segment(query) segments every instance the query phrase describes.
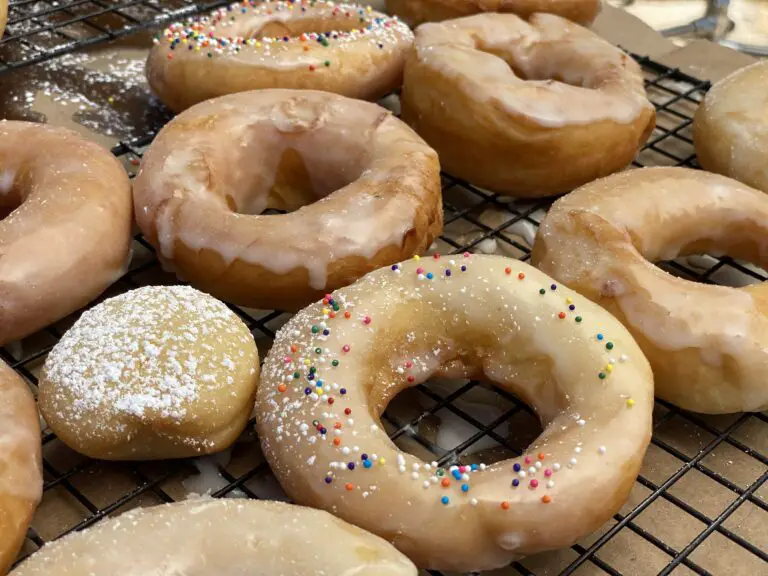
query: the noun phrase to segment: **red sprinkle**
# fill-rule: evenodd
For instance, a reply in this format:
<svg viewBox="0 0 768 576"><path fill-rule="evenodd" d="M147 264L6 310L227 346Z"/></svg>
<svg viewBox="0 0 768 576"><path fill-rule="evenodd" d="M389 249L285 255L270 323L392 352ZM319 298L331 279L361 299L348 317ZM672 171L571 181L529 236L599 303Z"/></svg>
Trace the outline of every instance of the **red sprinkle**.
<svg viewBox="0 0 768 576"><path fill-rule="evenodd" d="M405 365L408 369L412 368L413 365L411 361L407 361Z"/></svg>
<svg viewBox="0 0 768 576"><path fill-rule="evenodd" d="M518 278L521 280L525 278L525 274L522 272L521 271L518 275Z"/></svg>
<svg viewBox="0 0 768 576"><path fill-rule="evenodd" d="M349 319L351 317L351 313L348 311L344 313L344 317L347 319Z"/></svg>
<svg viewBox="0 0 768 576"><path fill-rule="evenodd" d="M512 269L508 267L506 268L505 269L505 273L508 275L510 275L512 271Z"/></svg>
<svg viewBox="0 0 768 576"><path fill-rule="evenodd" d="M352 411L350 408L346 408L344 411L345 415L350 415Z"/></svg>
<svg viewBox="0 0 768 576"><path fill-rule="evenodd" d="M501 503L501 507L503 510L507 510L511 507L510 506L509 502L505 501L502 501Z"/></svg>
<svg viewBox="0 0 768 576"><path fill-rule="evenodd" d="M433 256L434 259L436 260L440 259L440 255L439 253L435 253Z"/></svg>
<svg viewBox="0 0 768 576"><path fill-rule="evenodd" d="M544 460L545 458L545 454L543 452L539 452L541 453L538 453L538 459L540 460Z"/></svg>
<svg viewBox="0 0 768 576"><path fill-rule="evenodd" d="M414 382L415 380L414 376L410 375L407 377L407 381L410 382Z"/></svg>
<svg viewBox="0 0 768 576"><path fill-rule="evenodd" d="M344 345L342 348L343 352L345 352L345 353L350 351L350 346L348 345Z"/></svg>
<svg viewBox="0 0 768 576"><path fill-rule="evenodd" d="M558 316L560 319L564 319L566 318L566 314L564 312L560 312L558 315Z"/></svg>
<svg viewBox="0 0 768 576"><path fill-rule="evenodd" d="M334 398L330 397L329 397L327 401L329 405L333 405L335 401Z"/></svg>
<svg viewBox="0 0 768 576"><path fill-rule="evenodd" d="M367 325L368 325L371 323L371 319L369 316L365 316L363 320L363 323Z"/></svg>
<svg viewBox="0 0 768 576"><path fill-rule="evenodd" d="M309 65L309 71L313 71L315 70L315 66L313 65Z"/></svg>
<svg viewBox="0 0 768 576"><path fill-rule="evenodd" d="M335 446L339 446L341 442L340 438L335 438L333 439L333 443Z"/></svg>

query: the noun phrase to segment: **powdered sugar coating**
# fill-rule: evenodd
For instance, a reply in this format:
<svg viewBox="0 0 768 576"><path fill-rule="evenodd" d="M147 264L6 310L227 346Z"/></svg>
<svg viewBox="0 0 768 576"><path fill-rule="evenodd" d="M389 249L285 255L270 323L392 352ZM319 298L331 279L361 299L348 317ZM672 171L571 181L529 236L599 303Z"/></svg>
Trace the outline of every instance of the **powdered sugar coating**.
<svg viewBox="0 0 768 576"><path fill-rule="evenodd" d="M108 300L85 312L48 355L41 385L41 409L52 428L66 427L65 442L74 435L78 442L117 443L130 440L137 428L158 428L155 433L163 436L185 431L177 440L194 447L211 448L212 441L197 437L191 428L210 429L229 424L233 411L239 413L252 395L259 361L252 337L243 322L221 302L192 288L184 286L154 286L137 289Z"/></svg>

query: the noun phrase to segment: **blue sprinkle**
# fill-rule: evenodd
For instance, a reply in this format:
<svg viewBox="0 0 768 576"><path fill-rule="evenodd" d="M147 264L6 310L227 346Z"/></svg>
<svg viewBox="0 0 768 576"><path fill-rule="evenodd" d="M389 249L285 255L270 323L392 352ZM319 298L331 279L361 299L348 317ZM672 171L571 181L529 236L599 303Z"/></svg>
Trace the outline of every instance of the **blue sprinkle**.
<svg viewBox="0 0 768 576"><path fill-rule="evenodd" d="M372 461L368 460L364 460L363 463L364 468L368 469L372 467L373 466Z"/></svg>
<svg viewBox="0 0 768 576"><path fill-rule="evenodd" d="M478 465L476 464L472 464L471 466L471 470L473 471L477 471L478 469Z"/></svg>
<svg viewBox="0 0 768 576"><path fill-rule="evenodd" d="M463 484L461 487L462 492L468 492L470 487L469 486L468 484Z"/></svg>
<svg viewBox="0 0 768 576"><path fill-rule="evenodd" d="M326 477L325 478L325 482L326 484L330 484L332 482L332 478L328 476Z"/></svg>
<svg viewBox="0 0 768 576"><path fill-rule="evenodd" d="M552 291L556 290L557 287L556 284L552 284L550 287Z"/></svg>
<svg viewBox="0 0 768 576"><path fill-rule="evenodd" d="M398 269L398 265L396 264L394 265L392 265L391 268L393 271Z"/></svg>
<svg viewBox="0 0 768 576"><path fill-rule="evenodd" d="M460 471L458 470L453 470L452 474L453 476L456 480L460 480L462 476Z"/></svg>
<svg viewBox="0 0 768 576"><path fill-rule="evenodd" d="M601 334L597 334L597 340L602 341L604 338L605 337Z"/></svg>
<svg viewBox="0 0 768 576"><path fill-rule="evenodd" d="M341 388L340 390L340 394L345 395L347 391L346 390L345 388Z"/></svg>
<svg viewBox="0 0 768 576"><path fill-rule="evenodd" d="M430 271L429 274L428 272L426 276L428 280L433 278L433 275Z"/></svg>
<svg viewBox="0 0 768 576"><path fill-rule="evenodd" d="M462 272L465 272L467 269L467 267L463 265L462 265L460 269L461 269Z"/></svg>
<svg viewBox="0 0 768 576"><path fill-rule="evenodd" d="M516 487L518 486L520 482L519 479L513 479L512 484L512 485Z"/></svg>
<svg viewBox="0 0 768 576"><path fill-rule="evenodd" d="M307 375L307 379L309 380L313 380L314 378L314 373L311 373Z"/></svg>
<svg viewBox="0 0 768 576"><path fill-rule="evenodd" d="M569 310L573 311L574 309L575 311L575 305L571 304L570 306L569 304Z"/></svg>
<svg viewBox="0 0 768 576"><path fill-rule="evenodd" d="M326 336L328 336L330 334L330 330L328 329L324 329L323 331L323 335Z"/></svg>
<svg viewBox="0 0 768 576"><path fill-rule="evenodd" d="M513 470L516 472L518 472L521 470L521 466L519 463L515 463L513 466Z"/></svg>
<svg viewBox="0 0 768 576"><path fill-rule="evenodd" d="M445 275L449 277L452 274L451 270L445 270Z"/></svg>
<svg viewBox="0 0 768 576"><path fill-rule="evenodd" d="M365 453L364 452L361 456L361 460L366 461L364 460L368 460L368 455Z"/></svg>
<svg viewBox="0 0 768 576"><path fill-rule="evenodd" d="M317 388L318 387L322 387L324 383L322 380L318 380L316 383Z"/></svg>
<svg viewBox="0 0 768 576"><path fill-rule="evenodd" d="M450 501L448 497L447 496L443 496L441 499L441 502L445 505L449 504Z"/></svg>
<svg viewBox="0 0 768 576"><path fill-rule="evenodd" d="M350 462L347 464L347 468L350 470L354 470L355 468L355 464L354 462Z"/></svg>
<svg viewBox="0 0 768 576"><path fill-rule="evenodd" d="M310 395L312 392L311 388L307 387L304 391L305 395Z"/></svg>

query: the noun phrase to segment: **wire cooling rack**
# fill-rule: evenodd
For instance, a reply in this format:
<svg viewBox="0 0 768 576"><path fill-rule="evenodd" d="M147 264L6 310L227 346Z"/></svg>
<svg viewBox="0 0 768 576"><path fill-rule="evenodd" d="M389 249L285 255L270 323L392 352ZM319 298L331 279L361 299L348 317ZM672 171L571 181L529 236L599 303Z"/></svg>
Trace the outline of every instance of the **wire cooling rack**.
<svg viewBox="0 0 768 576"><path fill-rule="evenodd" d="M571 548L517 561L494 575L639 575L653 574L748 575L765 574L768 563L768 417L764 414L741 414L713 417L689 413L657 400L652 442L628 503L602 529ZM263 457L251 431L224 455L189 460L143 463L109 463L90 460L69 450L47 429L43 432L44 498L31 527L20 559L44 544L130 508L180 500L192 492L211 491L214 497L285 498ZM531 410L511 394L479 381L433 381L406 391L393 400L382 418L393 441L404 450L444 465L481 459L487 462L520 454L541 430ZM124 2L117 0L50 2L19 0L11 5L9 35L0 47L15 43L30 48L25 60L0 59L0 71L54 57L75 48L128 33L167 16L199 9L188 0ZM504 254L527 261L535 232L550 201L525 201L488 192L445 174L443 180L445 231L429 252L456 253L467 251ZM696 167L690 131L692 114L710 84L641 57L635 57L645 70L648 94L658 110L657 127L633 164L638 167L656 165ZM697 256L659 264L670 272L696 281L740 286L768 279L763 270L728 258ZM0 356L36 389L37 377L47 354L79 313L19 343L0 348ZM162 271L149 244L137 235L131 269L105 296L149 284L176 282ZM289 318L289 314L232 307L255 336L262 357L266 354L277 329ZM133 174L154 133L117 144L112 151ZM92 36L73 40L66 28L76 23L93 27ZM40 34L61 44L41 49L32 38ZM122 27L106 28L97 18L121 18ZM397 110L397 96L389 96L383 104ZM422 573L441 576L439 571Z"/></svg>

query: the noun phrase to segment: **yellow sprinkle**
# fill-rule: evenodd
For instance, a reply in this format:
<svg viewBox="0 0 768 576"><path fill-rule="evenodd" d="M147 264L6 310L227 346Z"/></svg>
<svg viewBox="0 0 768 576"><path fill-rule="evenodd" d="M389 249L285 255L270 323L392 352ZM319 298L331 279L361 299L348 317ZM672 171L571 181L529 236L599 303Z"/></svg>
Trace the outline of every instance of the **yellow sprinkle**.
<svg viewBox="0 0 768 576"><path fill-rule="evenodd" d="M324 392L323 388L322 387L318 387L316 388L316 392L318 395L322 395Z"/></svg>
<svg viewBox="0 0 768 576"><path fill-rule="evenodd" d="M201 48L200 50L200 46L195 46L194 50L197 52L200 52Z"/></svg>
<svg viewBox="0 0 768 576"><path fill-rule="evenodd" d="M626 401L626 403L628 408L631 408L635 403L634 399L631 398Z"/></svg>
<svg viewBox="0 0 768 576"><path fill-rule="evenodd" d="M569 304L573 303L573 299L571 297L567 297L566 299L566 303Z"/></svg>
<svg viewBox="0 0 768 576"><path fill-rule="evenodd" d="M256 46L259 48L263 47L262 46L262 43L260 42L256 42Z"/></svg>
<svg viewBox="0 0 768 576"><path fill-rule="evenodd" d="M309 359L305 359L304 362L305 365L309 365L310 364L310 360Z"/></svg>
<svg viewBox="0 0 768 576"><path fill-rule="evenodd" d="M612 372L613 368L613 365L609 364L605 366L605 371L609 373Z"/></svg>
<svg viewBox="0 0 768 576"><path fill-rule="evenodd" d="M322 311L323 314L327 314L331 311L327 308L323 308Z"/></svg>
<svg viewBox="0 0 768 576"><path fill-rule="evenodd" d="M414 255L413 259L417 261L421 259L422 258L418 255Z"/></svg>
<svg viewBox="0 0 768 576"><path fill-rule="evenodd" d="M385 458L384 457L380 457L382 458L379 458L379 463L380 465L384 465L386 462Z"/></svg>
<svg viewBox="0 0 768 576"><path fill-rule="evenodd" d="M108 99L108 103L112 104L113 102L114 104L114 98L110 96Z"/></svg>

